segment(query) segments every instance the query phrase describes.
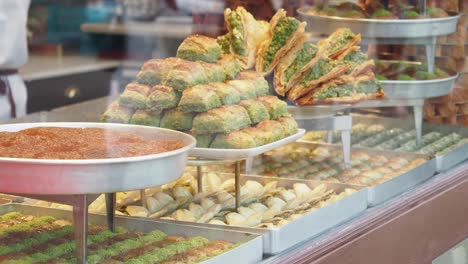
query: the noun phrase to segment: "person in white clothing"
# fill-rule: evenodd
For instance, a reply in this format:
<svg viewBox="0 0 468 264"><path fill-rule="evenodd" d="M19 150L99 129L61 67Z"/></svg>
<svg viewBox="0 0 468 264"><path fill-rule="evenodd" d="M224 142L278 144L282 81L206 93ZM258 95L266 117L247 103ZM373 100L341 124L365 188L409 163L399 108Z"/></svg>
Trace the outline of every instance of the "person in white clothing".
<svg viewBox="0 0 468 264"><path fill-rule="evenodd" d="M28 11L30 0L0 0L0 121L5 121L11 118L19 117L26 114L27 92L24 82L18 74L18 68L26 63L28 58L27 39L27 32L26 27Z"/></svg>

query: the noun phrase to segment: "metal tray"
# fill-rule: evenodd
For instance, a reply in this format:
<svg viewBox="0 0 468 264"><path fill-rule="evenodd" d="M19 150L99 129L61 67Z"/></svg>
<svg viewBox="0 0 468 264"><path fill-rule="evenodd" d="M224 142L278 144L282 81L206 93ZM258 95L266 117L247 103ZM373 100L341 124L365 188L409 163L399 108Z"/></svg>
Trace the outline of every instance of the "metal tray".
<svg viewBox="0 0 468 264"><path fill-rule="evenodd" d="M201 263L209 264L213 263L230 263L234 264L243 263L257 263L262 260L262 239L258 234L245 232L241 232L230 230L224 230L212 228L200 227L161 222L152 220L129 218L131 217L116 217L115 222L117 226L121 226L131 231L149 232L157 229L171 235L184 236L202 236L212 240L223 240L235 243L242 243L241 245ZM31 215L40 216L46 215L68 220L72 221L72 212L64 210L18 204L7 204L5 205L0 205L0 214L4 214L13 211ZM90 214L89 219L90 223L101 225L107 225L105 216L102 215Z"/></svg>
<svg viewBox="0 0 468 264"><path fill-rule="evenodd" d="M436 165L436 171L439 172L445 171L450 169L456 165L468 159L468 143L458 148L443 155L435 155ZM413 125L411 119L402 119L390 118L374 117L358 115L353 115L353 120L354 124L362 123L367 124L380 124L386 127L390 127L406 129L412 129ZM435 131L445 134L448 134L454 132L458 133L464 136L464 137L468 137L468 128L464 127L445 124L423 123L423 134Z"/></svg>
<svg viewBox="0 0 468 264"><path fill-rule="evenodd" d="M400 157L412 160L419 158L426 158L428 161L406 172L383 183L368 188L368 204L370 207L375 206L389 200L389 199L402 193L422 182L432 177L436 171L436 160L426 155L413 153L377 150L368 148L359 148L353 147L351 152L358 151L365 151L371 156L378 155L382 155L388 158ZM294 143L298 146L303 147L309 147L324 146L333 149L341 149L341 146L336 144L320 144L302 141Z"/></svg>
<svg viewBox="0 0 468 264"><path fill-rule="evenodd" d="M297 10L301 19L307 22L307 30L312 31L329 34L340 28L350 28L354 33L359 33L366 38L412 38L429 37L447 35L455 32L457 23L460 15L451 13L449 17L441 18L407 19L390 20L376 19L366 19L346 18L331 16L310 15L306 12L310 7L305 6Z"/></svg>
<svg viewBox="0 0 468 264"><path fill-rule="evenodd" d="M156 220L171 223L185 224L204 227L214 227L225 230L230 230L250 233L263 234L263 252L267 255L275 255L303 241L314 237L356 216L367 209L367 189L363 186L331 183L322 183L336 191L341 191L347 188L352 188L358 191L344 198L308 214L281 227L268 229L209 224L204 224L172 220L160 219ZM242 181L253 180L263 183L271 181L278 181L278 186L290 187L295 183L299 182L308 184L311 188L320 184L323 182L308 180L300 180L281 178L277 178L258 176L243 175ZM233 177L232 174L220 174L226 178Z"/></svg>
<svg viewBox="0 0 468 264"><path fill-rule="evenodd" d="M298 132L295 134L277 141L258 147L247 149L223 149L201 148L195 148L189 152L189 156L201 159L209 159L218 160L222 159L231 160L241 160L256 156L263 153L295 141L302 137L305 133L305 129L298 129Z"/></svg>
<svg viewBox="0 0 468 264"><path fill-rule="evenodd" d="M458 73L446 78L430 80L414 80L408 81L394 80L390 80L380 81L385 94L389 98L427 98L441 96L449 94L456 79L458 78L459 74Z"/></svg>
<svg viewBox="0 0 468 264"><path fill-rule="evenodd" d="M17 131L28 128L37 127L67 127L82 128L89 127L110 129L134 133L144 138L180 140L184 144L183 148L158 154L135 157L108 159L70 160L44 160L34 159L0 158L0 192L30 194L76 194L109 193L117 191L132 190L165 184L179 178L182 174L187 161L188 151L194 147L196 143L195 139L189 135L181 132L153 127L104 123L25 123L23 124L9 124L0 126L0 131Z"/></svg>

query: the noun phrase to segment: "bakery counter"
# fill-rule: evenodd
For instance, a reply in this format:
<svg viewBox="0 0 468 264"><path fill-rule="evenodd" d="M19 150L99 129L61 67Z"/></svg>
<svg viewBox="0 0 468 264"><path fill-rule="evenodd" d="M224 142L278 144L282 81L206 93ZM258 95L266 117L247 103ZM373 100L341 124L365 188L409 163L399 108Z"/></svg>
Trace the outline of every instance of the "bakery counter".
<svg viewBox="0 0 468 264"><path fill-rule="evenodd" d="M368 209L346 222L322 233L315 237L267 258L262 261L266 263L392 263L429 263L436 258L466 238L468 234L468 191L468 162L466 161L449 170L443 172L391 199L379 205ZM64 121L98 121L101 114L109 103L116 98L105 97L85 102L27 116L9 122Z"/></svg>

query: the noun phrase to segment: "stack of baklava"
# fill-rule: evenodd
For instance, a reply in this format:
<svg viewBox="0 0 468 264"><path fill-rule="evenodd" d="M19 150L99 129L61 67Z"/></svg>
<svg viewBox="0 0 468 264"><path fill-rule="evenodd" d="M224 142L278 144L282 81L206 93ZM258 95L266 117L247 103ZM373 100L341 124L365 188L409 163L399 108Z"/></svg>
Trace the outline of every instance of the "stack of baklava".
<svg viewBox="0 0 468 264"><path fill-rule="evenodd" d="M144 63L135 81L127 85L124 91L116 102L112 103L102 117L103 121L135 124L161 127L183 131L194 135L197 139L198 147L209 148L252 148L273 142L296 133L297 125L295 121L288 113L286 103L271 94L268 83L263 76L253 71L240 71L245 67L242 57L232 54L222 54L221 48L216 39L198 35L193 35L184 40L177 52L177 57L164 59L153 59Z"/></svg>

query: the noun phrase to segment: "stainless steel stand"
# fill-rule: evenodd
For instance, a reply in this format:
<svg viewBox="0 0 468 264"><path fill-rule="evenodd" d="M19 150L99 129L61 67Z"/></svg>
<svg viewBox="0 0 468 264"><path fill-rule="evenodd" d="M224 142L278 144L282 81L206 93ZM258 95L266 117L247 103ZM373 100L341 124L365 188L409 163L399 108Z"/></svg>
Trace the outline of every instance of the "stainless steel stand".
<svg viewBox="0 0 468 264"><path fill-rule="evenodd" d="M203 183L202 185L203 178L203 174L202 167L212 165L226 164L233 163L235 166L234 174L235 176L235 191L236 209L240 207L241 203L240 197L241 183L241 164L242 160L217 160L197 159L189 159L187 165L188 166L195 166L197 169L197 186L198 192L203 192Z"/></svg>
<svg viewBox="0 0 468 264"><path fill-rule="evenodd" d="M347 114L343 115L339 115L327 117L315 117L311 116L307 118L294 116L299 126L307 130L321 130L334 131L336 130L341 131L341 137L343 148L343 161L345 167L350 167L351 161L351 139L352 121L352 117Z"/></svg>
<svg viewBox="0 0 468 264"><path fill-rule="evenodd" d="M73 220L75 228L75 240L76 248L75 252L78 262L79 263L86 264L87 248L88 213L88 207L100 194L65 195L43 195L21 194L15 194L25 197L59 203L73 206ZM107 218L110 230L114 230L114 209L109 215L110 207L115 208L115 193L111 194L106 194Z"/></svg>
<svg viewBox="0 0 468 264"><path fill-rule="evenodd" d="M418 144L420 143L422 135L423 111L424 101L423 97L419 99L390 99L376 100L364 101L356 104L351 107L354 108L366 108L389 107L398 107L396 106L413 107L415 128L417 133L417 137L416 139Z"/></svg>
<svg viewBox="0 0 468 264"><path fill-rule="evenodd" d="M370 45L368 44L381 45L424 45L425 47L427 64L428 66L428 71L433 74L435 62L435 56L436 36L428 36L430 37L402 38L369 38L363 37L361 43L363 45Z"/></svg>

